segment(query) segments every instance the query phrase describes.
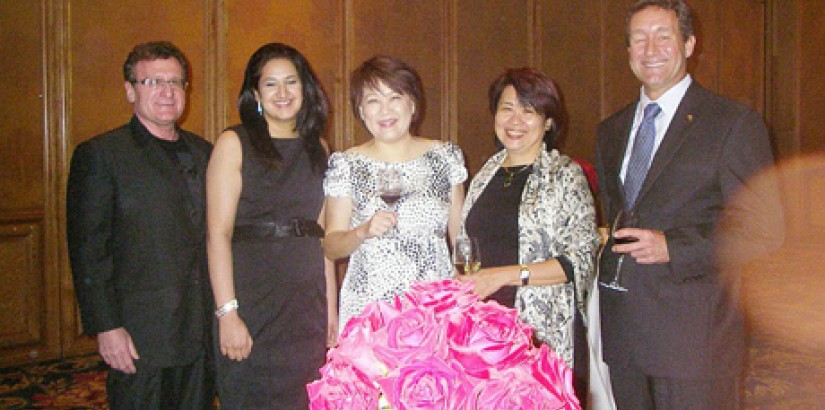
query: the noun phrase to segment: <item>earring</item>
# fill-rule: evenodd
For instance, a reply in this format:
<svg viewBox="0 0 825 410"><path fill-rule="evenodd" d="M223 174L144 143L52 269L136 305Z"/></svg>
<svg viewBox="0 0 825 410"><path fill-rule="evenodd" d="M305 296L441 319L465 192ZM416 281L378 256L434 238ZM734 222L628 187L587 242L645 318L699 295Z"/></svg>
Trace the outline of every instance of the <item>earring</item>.
<svg viewBox="0 0 825 410"><path fill-rule="evenodd" d="M260 116L261 114L262 116L263 112L262 106L259 100L257 103L257 111Z"/></svg>

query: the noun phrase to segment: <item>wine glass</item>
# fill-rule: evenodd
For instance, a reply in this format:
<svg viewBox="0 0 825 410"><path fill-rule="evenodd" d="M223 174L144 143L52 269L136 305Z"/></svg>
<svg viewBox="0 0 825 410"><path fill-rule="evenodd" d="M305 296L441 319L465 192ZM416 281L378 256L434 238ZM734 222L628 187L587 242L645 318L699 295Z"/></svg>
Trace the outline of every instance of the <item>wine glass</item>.
<svg viewBox="0 0 825 410"><path fill-rule="evenodd" d="M467 274L478 271L481 267L481 262L478 242L476 238L465 236L460 236L456 238L453 248L452 259L454 267L459 274Z"/></svg>
<svg viewBox="0 0 825 410"><path fill-rule="evenodd" d="M638 241L638 238L634 237L627 237L619 238L615 237L615 232L624 228L638 227L639 223L638 215L631 210L626 210L622 209L617 215L611 230L610 234L613 238L614 244L621 245ZM615 274L612 281L608 283L599 283L603 286L610 289L622 292L629 290L619 283L621 269L626 254L622 253L618 258L615 270Z"/></svg>
<svg viewBox="0 0 825 410"><path fill-rule="evenodd" d="M395 211L396 202L401 199L403 192L403 186L401 174L397 169L388 167L379 170L377 177L377 190L380 197L390 210Z"/></svg>

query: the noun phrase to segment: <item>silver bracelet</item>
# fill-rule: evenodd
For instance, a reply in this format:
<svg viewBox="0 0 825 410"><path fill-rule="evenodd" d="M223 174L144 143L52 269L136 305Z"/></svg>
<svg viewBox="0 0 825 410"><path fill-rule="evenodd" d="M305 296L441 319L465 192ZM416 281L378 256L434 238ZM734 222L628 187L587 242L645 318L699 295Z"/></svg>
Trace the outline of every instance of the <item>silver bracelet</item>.
<svg viewBox="0 0 825 410"><path fill-rule="evenodd" d="M232 299L224 304L218 309L215 312L215 316L219 318L227 314L232 311L237 310L239 306L237 299Z"/></svg>

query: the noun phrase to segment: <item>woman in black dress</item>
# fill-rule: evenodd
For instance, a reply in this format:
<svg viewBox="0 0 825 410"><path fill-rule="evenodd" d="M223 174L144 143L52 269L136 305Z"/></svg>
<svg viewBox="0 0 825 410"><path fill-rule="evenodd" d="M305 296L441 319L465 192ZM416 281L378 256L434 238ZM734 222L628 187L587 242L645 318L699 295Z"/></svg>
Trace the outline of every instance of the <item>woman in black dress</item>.
<svg viewBox="0 0 825 410"><path fill-rule="evenodd" d="M537 341L548 344L570 367L574 368L574 353L586 355L587 349L574 349L576 335L583 341L584 333L574 323L577 311L584 313L585 302L594 277L594 257L599 244L593 200L586 177L578 163L554 148L565 114L555 84L541 72L528 68L508 69L492 83L489 90L490 104L499 151L488 160L471 181L462 212L462 233L478 239L483 269L459 279L475 281L475 291L484 297L517 309L521 318L534 327ZM574 369L574 376L583 378L581 372L586 366L580 365ZM579 393L585 392L579 383Z"/></svg>
<svg viewBox="0 0 825 410"><path fill-rule="evenodd" d="M337 335L336 294L334 268L323 256L320 240L324 231L319 224L324 201L322 182L328 155L322 137L328 113L328 103L318 80L306 60L298 51L284 44L272 43L263 46L252 55L246 68L238 104L242 123L226 130L218 137L207 172L208 248L210 277L217 308L217 374L219 395L223 409L306 409L308 405L305 384L316 378L325 358L326 347L333 344Z"/></svg>

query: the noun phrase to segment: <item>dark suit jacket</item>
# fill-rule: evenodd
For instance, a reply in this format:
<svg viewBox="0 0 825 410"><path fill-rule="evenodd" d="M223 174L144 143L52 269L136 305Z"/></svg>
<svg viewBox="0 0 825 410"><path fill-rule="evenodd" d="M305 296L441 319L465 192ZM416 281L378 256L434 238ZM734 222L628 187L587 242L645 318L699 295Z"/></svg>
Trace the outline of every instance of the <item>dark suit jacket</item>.
<svg viewBox="0 0 825 410"><path fill-rule="evenodd" d="M122 326L130 333L139 355L141 364L162 367L190 363L203 351L211 302L205 252L205 196L199 207L193 200L184 178L170 156L135 116L130 123L77 145L72 159L67 194L67 233L71 266L85 334L93 335ZM197 178L204 187L205 171L212 144L192 134L179 129L179 134L192 154Z"/></svg>
<svg viewBox="0 0 825 410"><path fill-rule="evenodd" d="M722 274L715 256L715 244L720 240L716 230L721 219L754 217L755 210L726 208L729 199L749 177L771 164L773 160L764 122L757 113L743 105L704 89L694 81L686 92L654 158L637 200L636 207L642 228L664 231L671 261L666 264L639 265L628 255L622 267L621 283L630 290L625 293L602 289L600 303L604 359L612 367L633 363L648 374L665 377L698 378L736 375L741 368L744 350L743 318L738 306L738 276ZM623 189L619 175L636 108L637 101L603 121L597 129L597 166L605 215L611 223L623 205ZM610 251L611 239L599 263L601 280L608 281L614 272L617 256Z"/></svg>

